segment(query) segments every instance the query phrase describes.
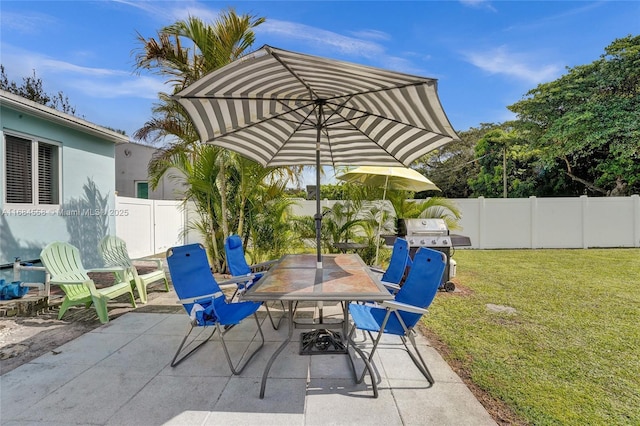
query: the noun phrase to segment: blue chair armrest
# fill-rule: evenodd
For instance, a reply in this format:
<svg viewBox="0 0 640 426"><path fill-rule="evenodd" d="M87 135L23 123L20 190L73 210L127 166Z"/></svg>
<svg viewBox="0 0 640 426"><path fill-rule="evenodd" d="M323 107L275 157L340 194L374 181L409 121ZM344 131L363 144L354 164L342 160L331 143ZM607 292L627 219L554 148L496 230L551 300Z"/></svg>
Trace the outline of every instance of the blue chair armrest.
<svg viewBox="0 0 640 426"><path fill-rule="evenodd" d="M392 283L383 281L381 281L382 285L386 288L392 293L394 294L398 292L399 291L401 287L397 284Z"/></svg>
<svg viewBox="0 0 640 426"><path fill-rule="evenodd" d="M252 272L259 271L257 272L268 270L271 266L279 261L280 260L269 260L271 261L260 262L262 263L253 264L249 266Z"/></svg>
<svg viewBox="0 0 640 426"><path fill-rule="evenodd" d="M382 274L386 271L382 269L376 267L370 266L370 270L375 273L380 273Z"/></svg>
<svg viewBox="0 0 640 426"><path fill-rule="evenodd" d="M221 292L217 292L215 293L202 295L189 298L181 299L180 299L175 303L181 304L185 304L196 303L205 299L211 299L223 296L225 295Z"/></svg>
<svg viewBox="0 0 640 426"><path fill-rule="evenodd" d="M244 283L248 281L252 281L256 276L255 274L246 274L248 275L237 276L233 276L226 280L217 282L219 283L217 284L221 286L223 285Z"/></svg>
<svg viewBox="0 0 640 426"><path fill-rule="evenodd" d="M396 311L400 310L401 311L414 313L421 314L426 314L428 311L425 309L417 307L412 305L399 302L395 301L385 301L380 304L381 307L392 310L392 311Z"/></svg>

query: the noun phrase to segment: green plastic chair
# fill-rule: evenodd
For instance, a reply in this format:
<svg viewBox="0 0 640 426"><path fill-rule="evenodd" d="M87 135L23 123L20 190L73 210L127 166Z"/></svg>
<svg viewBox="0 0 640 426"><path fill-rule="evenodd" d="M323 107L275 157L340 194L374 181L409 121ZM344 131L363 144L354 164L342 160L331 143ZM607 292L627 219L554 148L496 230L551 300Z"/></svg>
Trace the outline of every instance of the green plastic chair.
<svg viewBox="0 0 640 426"><path fill-rule="evenodd" d="M129 282L121 281L104 288L96 288L94 281L88 276L88 272L117 272L113 269L105 268L86 270L82 264L79 251L76 247L68 243L60 242L53 242L45 247L40 254L40 259L50 276L51 284L59 285L65 295L59 311L58 319L61 319L70 306L83 305L87 308L93 304L96 310L101 323L107 323L109 320L107 306L108 301L124 294L130 294L132 307L136 307L133 291Z"/></svg>
<svg viewBox="0 0 640 426"><path fill-rule="evenodd" d="M127 281L137 288L138 294L142 303L147 303L148 299L147 292L148 285L157 281L164 280L165 291L169 292L169 284L160 259L145 258L131 259L128 253L125 241L115 236L105 236L99 244L98 249L107 267L120 267L124 269L124 276L119 277L123 281ZM155 264L156 270L143 274L139 274L136 267L134 266L134 262L146 262Z"/></svg>

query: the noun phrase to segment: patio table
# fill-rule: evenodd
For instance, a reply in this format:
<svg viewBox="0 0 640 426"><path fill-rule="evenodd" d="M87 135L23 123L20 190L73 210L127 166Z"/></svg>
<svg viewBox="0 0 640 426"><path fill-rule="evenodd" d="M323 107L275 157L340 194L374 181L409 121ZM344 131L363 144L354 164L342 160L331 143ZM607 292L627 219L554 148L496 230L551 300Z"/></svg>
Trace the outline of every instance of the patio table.
<svg viewBox="0 0 640 426"><path fill-rule="evenodd" d="M355 301L379 301L390 300L394 298L357 254L343 254L323 255L321 268L317 267L316 256L309 254L301 255L286 255L275 265L253 286L241 297L245 300L266 302L271 301L287 302L288 332L287 337L270 358L265 368L261 383L260 398L264 398L265 389L269 371L276 358L292 339L294 328L311 328L323 334L325 329L342 328L342 335L335 334L337 342L344 350L331 352L343 353L349 356L355 380L357 378L349 350L350 339L348 335L348 303ZM337 323L325 323L321 312L319 319L310 323L294 322L294 302L341 302L343 311L343 320ZM377 386L373 378L372 371L367 359L355 345L350 346L361 355L370 373L374 395L377 398Z"/></svg>

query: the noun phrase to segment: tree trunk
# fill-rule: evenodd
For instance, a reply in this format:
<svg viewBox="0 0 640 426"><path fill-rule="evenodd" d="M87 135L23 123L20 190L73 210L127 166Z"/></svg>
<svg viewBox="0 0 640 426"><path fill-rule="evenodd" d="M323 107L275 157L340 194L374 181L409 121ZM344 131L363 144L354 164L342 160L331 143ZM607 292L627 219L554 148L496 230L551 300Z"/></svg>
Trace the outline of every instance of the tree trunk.
<svg viewBox="0 0 640 426"><path fill-rule="evenodd" d="M585 180L577 176L572 173L572 169L570 163L567 158L568 157L563 157L567 168L566 174L573 180L581 183L585 186L592 191L601 193L605 195L609 195L608 192L604 189L596 186L592 183Z"/></svg>
<svg viewBox="0 0 640 426"><path fill-rule="evenodd" d="M229 229L227 217L227 202L226 179L226 166L225 159L221 158L220 170L218 178L220 183L221 209L221 222L223 234L223 239L226 239L229 235ZM221 157L225 157L222 152Z"/></svg>

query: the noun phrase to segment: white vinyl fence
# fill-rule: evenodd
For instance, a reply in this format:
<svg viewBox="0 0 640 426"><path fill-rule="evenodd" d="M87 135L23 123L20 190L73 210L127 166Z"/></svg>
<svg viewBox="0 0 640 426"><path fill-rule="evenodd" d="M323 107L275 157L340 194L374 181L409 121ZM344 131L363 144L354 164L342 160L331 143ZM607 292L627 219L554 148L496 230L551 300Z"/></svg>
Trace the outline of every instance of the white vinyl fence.
<svg viewBox="0 0 640 426"><path fill-rule="evenodd" d="M127 213L116 217L116 235L125 241L131 257L142 257L165 252L170 247L184 244L185 240L182 233L186 223L186 215L181 206L181 201L157 200L149 200L116 196L116 210Z"/></svg>
<svg viewBox="0 0 640 426"><path fill-rule="evenodd" d="M608 247L640 247L640 195L634 195L630 197L614 197L590 198L586 196L575 198L542 198L532 197L525 199L489 199L481 197L476 199L459 199L455 200L463 212L463 217L460 223L463 228L459 233L471 237L472 248L489 249L512 248L585 248Z"/></svg>
<svg viewBox="0 0 640 426"><path fill-rule="evenodd" d="M491 199L482 197L474 199L454 199L462 211L461 230L452 232L470 237L473 249L540 248L640 247L640 195L634 195L629 197L614 197L592 198L584 196L573 198L563 198ZM165 252L171 246L201 241L200 237L192 231L187 234L183 232L189 220L189 212L184 210L180 201L150 200L122 197L116 197L116 208L129 214L116 217L116 234L125 240L132 256L139 257ZM313 215L315 211L315 201L299 200L293 209L293 215ZM323 200L322 206L330 207L335 201Z"/></svg>

